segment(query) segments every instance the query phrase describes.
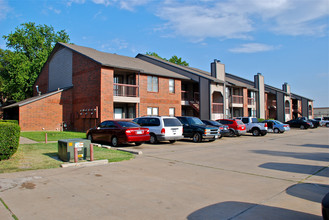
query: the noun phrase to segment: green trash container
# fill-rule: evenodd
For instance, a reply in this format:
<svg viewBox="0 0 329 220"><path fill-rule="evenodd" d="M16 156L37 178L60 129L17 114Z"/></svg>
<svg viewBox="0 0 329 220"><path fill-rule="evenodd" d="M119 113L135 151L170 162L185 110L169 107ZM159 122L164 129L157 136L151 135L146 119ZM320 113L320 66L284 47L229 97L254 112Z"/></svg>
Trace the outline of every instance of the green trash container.
<svg viewBox="0 0 329 220"><path fill-rule="evenodd" d="M74 149L78 147L78 159L81 160L90 160L90 147L91 141L86 139L81 139L78 138L74 139L64 139L58 140L58 155L61 160L65 162L74 162Z"/></svg>

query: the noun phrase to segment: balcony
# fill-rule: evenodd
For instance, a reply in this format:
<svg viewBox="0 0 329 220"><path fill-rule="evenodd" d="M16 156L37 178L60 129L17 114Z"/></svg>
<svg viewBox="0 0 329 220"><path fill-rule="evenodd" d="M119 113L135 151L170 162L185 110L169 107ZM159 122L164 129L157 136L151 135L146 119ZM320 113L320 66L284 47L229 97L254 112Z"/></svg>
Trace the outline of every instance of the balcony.
<svg viewBox="0 0 329 220"><path fill-rule="evenodd" d="M117 83L113 83L113 94L114 96L129 97L139 97L138 90L139 86L138 85L122 84Z"/></svg>
<svg viewBox="0 0 329 220"><path fill-rule="evenodd" d="M249 98L248 96L248 105L255 105L255 98Z"/></svg>
<svg viewBox="0 0 329 220"><path fill-rule="evenodd" d="M223 104L224 103L213 103L212 106L212 113L218 114L222 114L224 113Z"/></svg>
<svg viewBox="0 0 329 220"><path fill-rule="evenodd" d="M235 104L243 104L243 96L237 95L232 95L232 103Z"/></svg>
<svg viewBox="0 0 329 220"><path fill-rule="evenodd" d="M285 114L290 114L290 107L285 107Z"/></svg>

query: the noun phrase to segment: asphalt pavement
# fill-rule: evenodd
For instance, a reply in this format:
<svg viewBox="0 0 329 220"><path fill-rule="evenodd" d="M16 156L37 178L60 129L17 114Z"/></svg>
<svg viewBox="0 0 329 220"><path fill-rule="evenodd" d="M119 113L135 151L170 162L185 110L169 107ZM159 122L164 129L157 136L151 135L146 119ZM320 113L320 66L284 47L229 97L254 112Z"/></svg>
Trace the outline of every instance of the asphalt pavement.
<svg viewBox="0 0 329 220"><path fill-rule="evenodd" d="M164 143L154 145L146 144L136 147L124 146L124 148L143 152L132 160L89 167L73 167L0 174L0 220L13 219L12 214L21 220L26 219L161 219L299 219L321 219L321 200L325 194L329 192L329 128L319 128L310 130L293 129L283 134L268 134L262 138L249 135L238 137L225 137L214 142L200 143L195 144L187 140L179 141L174 144Z"/></svg>

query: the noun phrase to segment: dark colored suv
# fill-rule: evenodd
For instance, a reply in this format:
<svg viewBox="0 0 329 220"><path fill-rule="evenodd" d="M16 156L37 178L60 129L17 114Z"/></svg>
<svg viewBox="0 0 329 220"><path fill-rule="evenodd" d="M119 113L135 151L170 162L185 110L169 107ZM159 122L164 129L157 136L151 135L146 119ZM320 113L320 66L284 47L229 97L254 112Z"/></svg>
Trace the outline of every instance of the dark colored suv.
<svg viewBox="0 0 329 220"><path fill-rule="evenodd" d="M207 125L202 122L199 118L186 116L179 116L181 117L177 117L183 125L183 136L186 138L192 138L194 142L200 142L204 139L209 139L207 140L214 141L220 135L218 127Z"/></svg>
<svg viewBox="0 0 329 220"><path fill-rule="evenodd" d="M237 119L218 119L220 120L215 120L217 121L224 125L230 126L229 127L231 132L231 136L237 135L235 136L241 136L241 135L246 133L246 126L241 120Z"/></svg>

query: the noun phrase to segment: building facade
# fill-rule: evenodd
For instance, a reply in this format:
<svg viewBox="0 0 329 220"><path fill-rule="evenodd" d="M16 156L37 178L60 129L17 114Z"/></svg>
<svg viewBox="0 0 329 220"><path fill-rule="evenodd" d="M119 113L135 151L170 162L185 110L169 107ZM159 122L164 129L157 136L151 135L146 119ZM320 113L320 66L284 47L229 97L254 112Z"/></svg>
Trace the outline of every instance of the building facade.
<svg viewBox="0 0 329 220"><path fill-rule="evenodd" d="M186 115L199 117L203 119L214 119L229 118L241 116L251 116L261 118L273 118L283 121L288 121L294 117L301 116L313 117L313 101L290 92L290 87L286 82L281 90L265 84L262 74L256 74L253 82L225 72L225 65L216 59L210 66L211 72L204 71L196 68L177 65L148 55L138 54L135 58L106 53L85 47L62 43L58 43L49 57L35 83L34 92L34 97L15 104L4 107L4 119L17 119L23 131L48 130L64 130L85 131L105 120L114 119L131 119L145 115L170 115L175 116Z"/></svg>

